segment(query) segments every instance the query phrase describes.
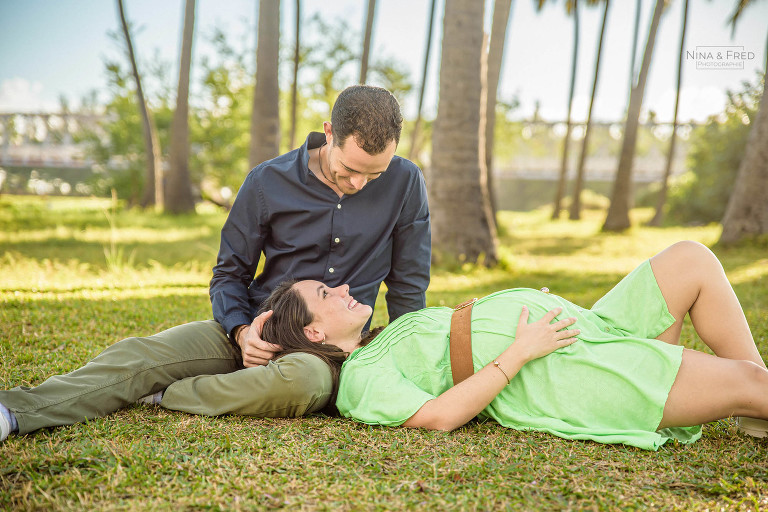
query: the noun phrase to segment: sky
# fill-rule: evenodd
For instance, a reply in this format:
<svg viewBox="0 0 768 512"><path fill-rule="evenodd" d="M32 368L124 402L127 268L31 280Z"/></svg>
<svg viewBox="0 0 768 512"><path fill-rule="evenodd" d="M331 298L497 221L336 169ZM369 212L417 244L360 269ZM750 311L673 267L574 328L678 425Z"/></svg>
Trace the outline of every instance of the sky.
<svg viewBox="0 0 768 512"><path fill-rule="evenodd" d="M106 90L105 59L123 59L121 51L108 34L119 30L116 2L107 0L0 0L0 112L57 111L62 95L74 106L91 90ZM755 81L764 68L768 15L768 2L757 0L746 9L732 36L728 21L736 0L690 0L685 50L691 54L684 60L680 120L702 121L725 108L727 90L740 90L743 81ZM565 14L564 1L551 2L538 14L532 0L513 0L498 96L501 101L520 101L515 117L530 117L539 103L539 115L546 120L562 120L566 117L574 22ZM395 58L409 69L412 82L418 87L421 76L430 0L378 0L372 44L374 54ZM633 0L611 0L594 119L620 122L626 109L635 5ZM156 57L177 67L183 19L184 0L124 0L127 15L133 26L133 42L142 64ZM683 1L673 0L662 16L644 102L644 111L654 110L659 121L672 120ZM246 46L255 47L258 0L197 0L193 63L212 51L206 38L218 27ZM595 54L603 7L582 7L579 60L573 115L575 119L585 119L593 80ZM362 35L366 0L303 0L301 17L305 20L317 12L328 21L341 18ZM428 118L436 115L440 49L444 0L438 0L424 113ZM281 42L287 46L293 41L294 1L281 1ZM642 0L637 67L641 61L654 1ZM697 69L717 65L717 54L731 51L744 52L727 61L738 69ZM414 118L418 96L414 93L403 106L406 117ZM493 1L486 2L486 26L489 31ZM199 65L193 64L193 80ZM177 68L170 75L177 78Z"/></svg>

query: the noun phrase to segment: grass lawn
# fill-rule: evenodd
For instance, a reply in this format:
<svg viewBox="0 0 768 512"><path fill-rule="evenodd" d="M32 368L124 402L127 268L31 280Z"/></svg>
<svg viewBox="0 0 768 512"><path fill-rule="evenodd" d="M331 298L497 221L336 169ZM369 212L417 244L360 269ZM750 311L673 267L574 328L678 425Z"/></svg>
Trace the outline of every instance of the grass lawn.
<svg viewBox="0 0 768 512"><path fill-rule="evenodd" d="M566 441L546 434L514 432L491 423L472 423L451 433L371 427L336 418L316 416L296 420L190 416L153 407L132 406L106 418L9 439L0 446L0 510L63 509L433 509L710 509L768 510L768 442L739 435L731 419L705 425L702 440L690 446L669 443L654 453L619 445ZM120 338L148 334L179 324L211 317L207 288L225 214L213 211L175 218L131 211L111 211L109 200L0 197L0 388L36 385L52 374L71 371ZM434 269L427 305L450 305L506 287L549 287L552 292L588 307L640 262L675 241L693 238L711 247L721 259L741 301L762 354L768 356L768 251L765 246L715 247L720 227L666 228L636 227L624 234L599 234L603 213L586 212L584 221L549 221L546 210L523 213L502 212L501 263L491 271L471 265ZM684 345L703 349L689 325L683 332ZM653 212L638 209L632 213L637 226ZM385 321L382 295L373 324Z"/></svg>

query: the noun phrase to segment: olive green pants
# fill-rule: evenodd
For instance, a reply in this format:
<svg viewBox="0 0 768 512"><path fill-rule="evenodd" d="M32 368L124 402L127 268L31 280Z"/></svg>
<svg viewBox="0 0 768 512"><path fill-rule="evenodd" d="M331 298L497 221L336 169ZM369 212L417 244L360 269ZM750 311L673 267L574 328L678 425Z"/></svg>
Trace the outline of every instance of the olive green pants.
<svg viewBox="0 0 768 512"><path fill-rule="evenodd" d="M330 370L322 360L309 354L290 354L261 367L243 369L239 353L230 343L223 329L216 321L191 322L151 336L127 338L109 347L84 366L68 374L51 377L36 387L17 387L0 393L0 401L14 413L18 421L20 435L42 428L71 424L106 415L135 402L138 398L165 389L161 406L169 409L211 416L231 413L261 417L294 417L320 410L328 404L332 389Z"/></svg>

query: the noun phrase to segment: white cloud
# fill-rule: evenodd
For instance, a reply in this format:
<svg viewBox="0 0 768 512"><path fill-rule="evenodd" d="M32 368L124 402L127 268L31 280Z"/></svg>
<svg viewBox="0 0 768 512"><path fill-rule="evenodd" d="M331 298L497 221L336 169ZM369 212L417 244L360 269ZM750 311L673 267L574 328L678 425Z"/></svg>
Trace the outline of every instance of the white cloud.
<svg viewBox="0 0 768 512"><path fill-rule="evenodd" d="M12 78L3 80L0 84L0 112L10 112L57 111L59 107L58 103L45 97L43 84L38 81L30 82L29 80L19 77Z"/></svg>

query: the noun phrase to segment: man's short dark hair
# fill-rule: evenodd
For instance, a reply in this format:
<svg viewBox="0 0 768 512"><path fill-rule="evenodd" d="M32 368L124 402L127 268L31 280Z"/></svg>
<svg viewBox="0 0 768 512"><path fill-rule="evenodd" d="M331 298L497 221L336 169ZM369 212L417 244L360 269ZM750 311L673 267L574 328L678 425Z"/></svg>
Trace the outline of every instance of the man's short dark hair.
<svg viewBox="0 0 768 512"><path fill-rule="evenodd" d="M391 92L383 88L365 85L355 85L347 88L341 92L334 104L331 115L332 133L335 145L341 148L351 134L357 143L368 154L375 155L384 151L393 139L398 144L402 126L402 116L398 102Z"/></svg>

